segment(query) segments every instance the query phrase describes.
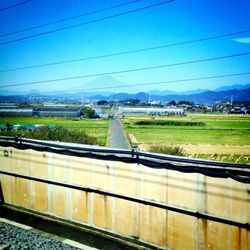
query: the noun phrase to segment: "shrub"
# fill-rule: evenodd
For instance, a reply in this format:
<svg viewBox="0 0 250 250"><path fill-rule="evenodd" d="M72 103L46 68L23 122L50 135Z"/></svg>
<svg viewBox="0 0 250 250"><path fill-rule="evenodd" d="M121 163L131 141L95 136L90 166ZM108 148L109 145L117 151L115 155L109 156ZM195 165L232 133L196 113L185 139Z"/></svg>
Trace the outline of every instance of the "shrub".
<svg viewBox="0 0 250 250"><path fill-rule="evenodd" d="M93 109L89 107L88 107L85 112L86 117L89 118L94 118L95 117L95 113L94 109Z"/></svg>
<svg viewBox="0 0 250 250"><path fill-rule="evenodd" d="M99 143L98 142L96 138L88 135L84 132L81 131L71 130L58 126L54 127L44 127L36 130L30 131L1 131L1 135L10 136L15 136L18 134L23 134L23 138L24 137L32 139L45 140L58 141L76 143L95 145Z"/></svg>
<svg viewBox="0 0 250 250"><path fill-rule="evenodd" d="M149 151L151 152L163 154L174 155L181 156L185 156L185 152L184 151L181 147L177 146L173 146L159 145L151 145Z"/></svg>

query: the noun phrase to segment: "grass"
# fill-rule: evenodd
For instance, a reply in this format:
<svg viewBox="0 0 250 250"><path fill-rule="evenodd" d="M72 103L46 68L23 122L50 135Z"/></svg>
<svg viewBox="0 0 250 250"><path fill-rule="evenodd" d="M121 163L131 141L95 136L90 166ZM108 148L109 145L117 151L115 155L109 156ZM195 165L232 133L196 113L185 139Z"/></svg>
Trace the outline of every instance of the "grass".
<svg viewBox="0 0 250 250"><path fill-rule="evenodd" d="M220 154L214 153L216 154L197 154L191 155L195 158L198 158L211 160L227 162L234 162L238 163L249 164L250 160L250 155L238 154Z"/></svg>
<svg viewBox="0 0 250 250"><path fill-rule="evenodd" d="M186 148L191 149L194 144L196 152L196 157L207 158L214 156L214 152L209 152L208 144L213 146L213 151L218 145L219 151L217 152L223 155L224 147L227 152L219 159L226 161L238 161L244 163L249 160L250 151L245 152L245 147L250 145L250 116L234 115L217 115L195 114L189 114L184 117L158 117L153 120L147 116L135 116L127 117L122 120L126 133L134 137L138 144L142 145L142 149L150 150L150 147L161 144L167 146ZM237 154L240 146L245 154L241 157L235 157L231 159L229 155L234 154L234 149L237 145ZM182 124L187 124L192 121L196 126L182 126ZM205 155L203 148L208 150ZM186 155L188 156L195 155L189 153ZM232 149L228 150L230 144ZM173 126L173 121L175 121L175 125ZM160 126L157 124L166 124ZM146 123L141 121L147 121Z"/></svg>
<svg viewBox="0 0 250 250"><path fill-rule="evenodd" d="M40 117L3 117L5 118L0 118L0 124L4 124L8 123L13 125L14 124L42 124L46 125L51 124L59 126L62 126L70 130L76 130L79 132L87 133L86 134L96 138L100 146L104 146L107 144L107 140L109 121L106 119L84 119L72 118Z"/></svg>
<svg viewBox="0 0 250 250"><path fill-rule="evenodd" d="M178 146L172 147L174 146L169 146L158 144L156 145L150 146L150 152L152 152L156 153L172 155L185 156L185 153L183 149Z"/></svg>
<svg viewBox="0 0 250 250"><path fill-rule="evenodd" d="M44 125L52 124L69 128L73 128L75 127L79 128L90 127L108 127L108 120L106 119L85 119L73 118L53 117L5 117L4 118L0 118L0 124L4 124L8 123L13 124L46 124Z"/></svg>
<svg viewBox="0 0 250 250"><path fill-rule="evenodd" d="M123 118L122 120L125 131L134 139L141 149L152 150L156 151L163 150L162 153L167 148L177 148L184 149L186 156L215 160L236 162L243 163L250 163L250 116L234 115L189 114L184 117L160 117L153 119L147 116L134 116ZM42 124L46 125L51 124L62 126L70 130L75 130L80 133L86 134L94 137L98 140L98 144L104 146L107 144L108 127L109 123L108 119L85 119L81 120L77 118L21 117L7 117L5 118L0 118L0 124ZM182 125L189 124L190 122L196 126Z"/></svg>
<svg viewBox="0 0 250 250"><path fill-rule="evenodd" d="M156 127L148 128L134 128L130 127L126 128L127 132L135 136L138 143L149 144L167 143L168 144L210 144L214 145L216 144L221 145L225 144L234 145L250 145L249 136L249 131L235 130L198 129L188 129L178 128L174 129L168 128L154 128Z"/></svg>

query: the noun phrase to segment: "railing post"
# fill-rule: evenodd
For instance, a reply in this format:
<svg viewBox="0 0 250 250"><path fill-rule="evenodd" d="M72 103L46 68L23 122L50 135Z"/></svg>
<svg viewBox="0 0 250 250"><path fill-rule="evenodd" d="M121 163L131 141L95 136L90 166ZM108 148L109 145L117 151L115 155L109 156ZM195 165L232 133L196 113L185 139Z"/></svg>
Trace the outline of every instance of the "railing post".
<svg viewBox="0 0 250 250"><path fill-rule="evenodd" d="M2 189L1 180L0 182L0 206L2 206L5 202L4 203L4 198Z"/></svg>

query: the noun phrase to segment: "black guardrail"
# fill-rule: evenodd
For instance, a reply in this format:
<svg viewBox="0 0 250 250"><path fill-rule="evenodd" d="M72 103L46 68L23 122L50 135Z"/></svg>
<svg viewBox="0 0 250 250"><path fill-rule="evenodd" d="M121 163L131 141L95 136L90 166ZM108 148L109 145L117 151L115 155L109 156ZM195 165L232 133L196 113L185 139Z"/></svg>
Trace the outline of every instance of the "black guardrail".
<svg viewBox="0 0 250 250"><path fill-rule="evenodd" d="M0 146L5 147L13 147L21 150L32 149L38 151L43 151L60 154L81 157L97 159L101 160L118 161L128 163L132 163L141 164L147 167L158 169L165 169L187 173L197 173L216 178L230 178L243 183L250 183L250 165L246 164L242 164L221 162L196 159L192 159L185 157L181 157L141 152L134 149L128 150L112 149L101 147L91 147L73 146L56 143L26 139L18 137L4 137L0 136Z"/></svg>

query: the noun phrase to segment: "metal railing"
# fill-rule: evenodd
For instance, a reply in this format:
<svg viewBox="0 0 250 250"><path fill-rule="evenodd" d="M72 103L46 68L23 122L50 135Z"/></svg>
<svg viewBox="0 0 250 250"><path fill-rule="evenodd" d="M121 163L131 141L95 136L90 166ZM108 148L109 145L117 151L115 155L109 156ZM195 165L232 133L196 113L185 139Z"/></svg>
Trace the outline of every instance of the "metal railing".
<svg viewBox="0 0 250 250"><path fill-rule="evenodd" d="M197 173L216 178L231 178L239 182L250 184L250 164L244 164L224 162L196 159L158 154L137 151L136 149L126 150L116 149L112 149L101 147L87 147L75 146L49 142L26 139L19 137L6 137L0 136L0 146L5 147L13 147L20 150L31 149L38 151L50 152L53 153L81 157L113 161L118 161L128 163L134 163L143 165L150 168L161 169L165 169L187 173Z"/></svg>

